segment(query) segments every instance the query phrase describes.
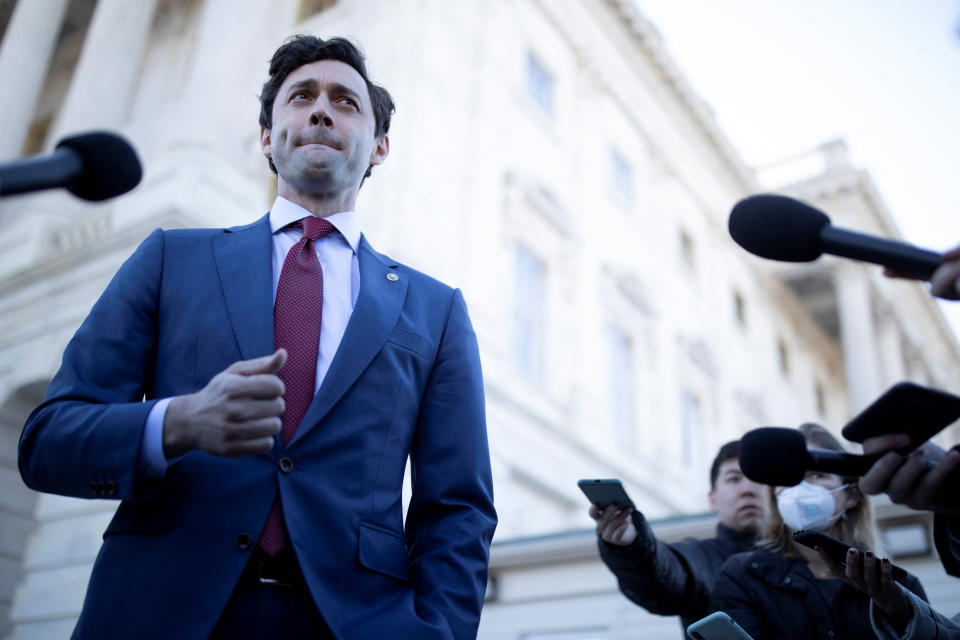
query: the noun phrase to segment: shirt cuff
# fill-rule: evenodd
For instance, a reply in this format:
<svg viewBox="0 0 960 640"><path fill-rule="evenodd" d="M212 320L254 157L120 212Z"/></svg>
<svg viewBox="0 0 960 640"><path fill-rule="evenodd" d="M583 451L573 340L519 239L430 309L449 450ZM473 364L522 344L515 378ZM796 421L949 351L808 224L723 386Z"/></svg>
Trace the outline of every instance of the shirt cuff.
<svg viewBox="0 0 960 640"><path fill-rule="evenodd" d="M168 464L163 448L163 427L167 408L172 398L164 398L155 403L147 417L140 452L140 465L147 473L155 477L162 477L166 472Z"/></svg>

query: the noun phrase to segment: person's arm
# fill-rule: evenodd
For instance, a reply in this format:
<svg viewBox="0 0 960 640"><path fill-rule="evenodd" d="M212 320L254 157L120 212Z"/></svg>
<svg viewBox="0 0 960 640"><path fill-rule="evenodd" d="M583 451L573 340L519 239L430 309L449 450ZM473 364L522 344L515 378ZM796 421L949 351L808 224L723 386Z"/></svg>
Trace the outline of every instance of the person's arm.
<svg viewBox="0 0 960 640"><path fill-rule="evenodd" d="M612 504L602 513L593 505L590 514L597 523L598 545L601 558L617 579L621 592L634 603L653 613L661 615L679 615L690 618L700 618L708 612L710 592L703 580L689 564L683 554L656 538L649 524L641 513L627 509L620 512Z"/></svg>
<svg viewBox="0 0 960 640"><path fill-rule="evenodd" d="M145 426L157 400L142 401L153 392L152 380L157 350L160 290L164 255L164 232L154 231L121 267L66 348L61 367L49 385L45 399L29 416L20 440L18 464L25 483L35 490L83 498L135 499L153 491L159 481L143 457ZM165 411L161 435L164 457L172 458L199 448L215 455L236 456L268 451L279 428L283 386L274 374L286 361L282 350L267 357L233 363L196 393L172 397Z"/></svg>
<svg viewBox="0 0 960 640"><path fill-rule="evenodd" d="M411 448L411 495L406 526L411 571L418 607L433 609L448 622L453 638L475 638L486 587L489 546L496 525L486 428L483 383L477 343L461 293L457 290L453 293L446 324L434 366L422 397L416 433Z"/></svg>
<svg viewBox="0 0 960 640"><path fill-rule="evenodd" d="M935 610L925 601L905 588L894 583L910 608L909 621L904 625L897 624L872 598L870 604L870 619L872 627L879 640L960 640L960 625Z"/></svg>

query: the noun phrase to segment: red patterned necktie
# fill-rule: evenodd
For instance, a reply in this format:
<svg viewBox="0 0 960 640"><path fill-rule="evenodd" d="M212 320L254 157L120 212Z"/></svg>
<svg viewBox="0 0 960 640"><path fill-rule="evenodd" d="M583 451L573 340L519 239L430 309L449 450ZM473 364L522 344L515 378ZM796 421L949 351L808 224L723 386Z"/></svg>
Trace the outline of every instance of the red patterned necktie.
<svg viewBox="0 0 960 640"><path fill-rule="evenodd" d="M284 446L289 443L313 399L319 343L323 294L323 273L316 254L314 241L336 231L335 227L322 217L308 216L294 225L303 229L303 237L289 251L284 262L278 284L274 309L274 326L275 348L285 348L288 355L287 362L278 374L285 386L285 409L281 416L281 436ZM271 556L286 546L288 542L278 493L274 501L258 545Z"/></svg>

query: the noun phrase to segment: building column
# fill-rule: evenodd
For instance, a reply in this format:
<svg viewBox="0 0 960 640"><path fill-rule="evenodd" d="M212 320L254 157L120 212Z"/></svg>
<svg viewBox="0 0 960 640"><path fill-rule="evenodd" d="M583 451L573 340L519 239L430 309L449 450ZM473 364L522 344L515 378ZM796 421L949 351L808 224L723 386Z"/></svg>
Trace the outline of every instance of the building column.
<svg viewBox="0 0 960 640"><path fill-rule="evenodd" d="M841 343L850 397L850 407L854 415L868 405L882 392L879 350L880 346L875 325L868 274L863 266L855 264L842 264L835 272L834 280L836 288Z"/></svg>
<svg viewBox="0 0 960 640"><path fill-rule="evenodd" d="M56 48L57 39L69 0L46 0L42 1L20 0L16 5L0 46L0 111L4 116L4 135L0 137L0 162L19 157L31 126L36 104L45 81L50 61Z"/></svg>
<svg viewBox="0 0 960 640"><path fill-rule="evenodd" d="M148 41L155 11L156 0L98 0L67 95L47 142L50 146L64 136L79 131L102 128L115 128L125 122L141 65L144 49Z"/></svg>

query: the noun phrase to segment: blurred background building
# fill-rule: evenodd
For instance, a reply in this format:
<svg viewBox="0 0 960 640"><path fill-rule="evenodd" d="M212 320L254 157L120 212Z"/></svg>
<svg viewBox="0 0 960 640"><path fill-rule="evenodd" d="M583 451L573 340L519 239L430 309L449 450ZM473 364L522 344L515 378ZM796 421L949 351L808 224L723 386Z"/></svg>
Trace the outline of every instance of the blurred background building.
<svg viewBox="0 0 960 640"><path fill-rule="evenodd" d="M836 431L893 382L904 380L960 391L960 345L922 286L884 279L877 268L827 258L807 266L768 263L742 252L727 236L726 219L733 202L764 189L804 198L830 212L836 224L888 237L900 235L870 176L850 163L841 139L769 167L746 167L666 50L654 25L628 0L0 0L0 162L47 150L66 133L99 128L117 130L133 140L145 165L145 181L132 193L102 205L83 204L60 192L5 199L0 208L0 638L68 637L81 605L90 569L115 504L35 494L23 486L16 468L16 444L25 416L41 398L66 343L118 266L154 227L228 226L254 220L270 207L276 186L258 147L258 94L273 50L290 34L347 35L364 48L373 80L389 88L399 108L391 131L391 157L364 186L359 205L364 231L377 249L464 290L481 343L500 527L493 547L491 581L479 637L488 639L589 640L677 637L677 620L649 615L623 598L600 560L577 478L617 476L666 539L713 534L706 499L709 463L720 445L757 426L819 421ZM931 545L928 518L880 500L882 526L898 561L922 578L934 605L951 615L960 609L960 592L943 574ZM950 445L960 440L956 425L940 437Z"/></svg>

